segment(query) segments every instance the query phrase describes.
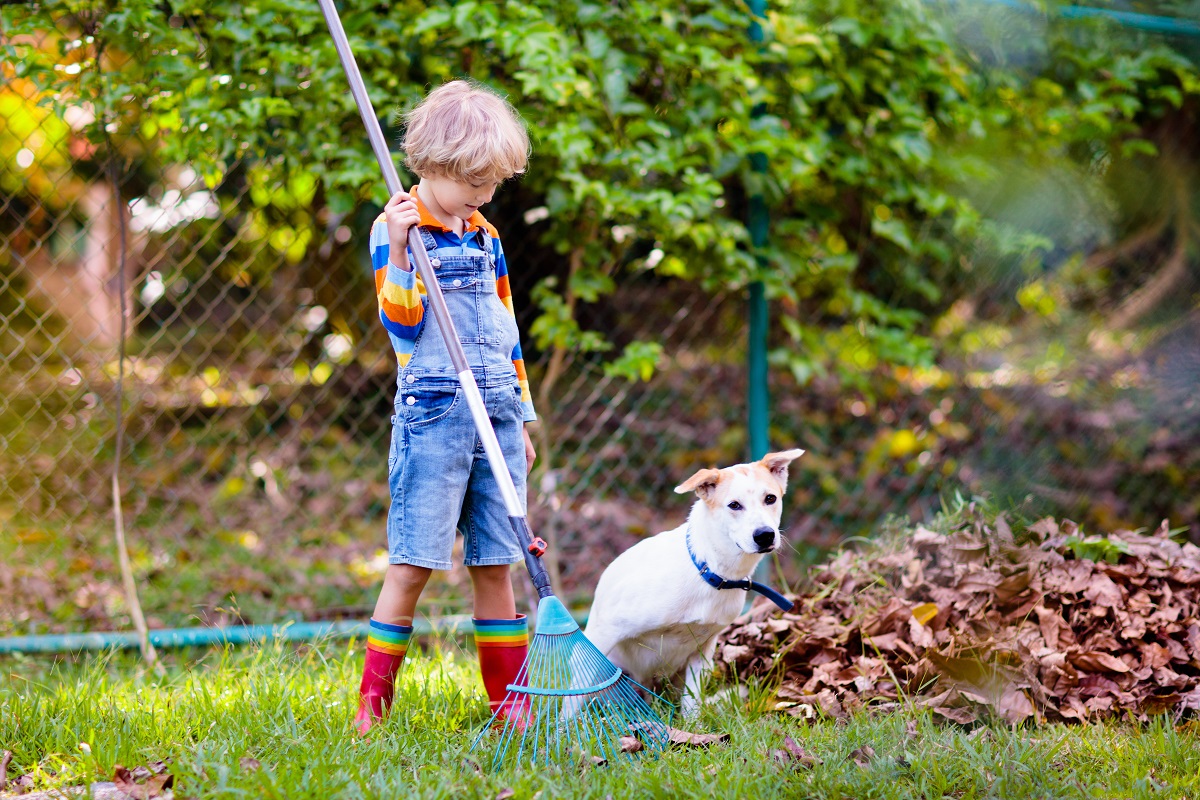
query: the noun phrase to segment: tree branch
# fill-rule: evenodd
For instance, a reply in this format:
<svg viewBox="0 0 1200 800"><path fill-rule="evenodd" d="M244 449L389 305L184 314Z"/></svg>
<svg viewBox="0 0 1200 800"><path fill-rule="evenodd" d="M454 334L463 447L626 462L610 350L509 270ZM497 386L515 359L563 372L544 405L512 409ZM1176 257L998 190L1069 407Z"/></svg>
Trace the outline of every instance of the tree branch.
<svg viewBox="0 0 1200 800"><path fill-rule="evenodd" d="M1113 328L1127 328L1139 320L1165 300L1188 277L1188 251L1191 240L1192 223L1186 184L1181 180L1176 182L1175 227L1176 238L1172 252L1159 271L1145 284L1131 295L1117 310L1112 320Z"/></svg>

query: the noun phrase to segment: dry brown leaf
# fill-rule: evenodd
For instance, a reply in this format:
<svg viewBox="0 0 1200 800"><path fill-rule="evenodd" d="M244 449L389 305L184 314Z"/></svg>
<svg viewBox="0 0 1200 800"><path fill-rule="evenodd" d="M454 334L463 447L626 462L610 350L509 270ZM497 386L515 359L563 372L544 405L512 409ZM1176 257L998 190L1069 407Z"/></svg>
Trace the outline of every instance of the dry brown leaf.
<svg viewBox="0 0 1200 800"><path fill-rule="evenodd" d="M725 644L720 651L720 659L727 664L734 664L740 660L744 659L752 654L752 649L748 646L741 645Z"/></svg>
<svg viewBox="0 0 1200 800"><path fill-rule="evenodd" d="M789 736L784 738L784 745L790 759L795 762L800 766L806 768L811 768L816 765L823 763L822 760L810 754L791 737Z"/></svg>
<svg viewBox="0 0 1200 800"><path fill-rule="evenodd" d="M962 725L967 725L977 721L977 715L974 711L967 707L963 707L951 708L943 706L937 706L930 709L936 714L952 722Z"/></svg>
<svg viewBox="0 0 1200 800"><path fill-rule="evenodd" d="M239 759L239 765L242 770L248 772L257 770L261 767L261 763L256 759L247 756Z"/></svg>
<svg viewBox="0 0 1200 800"><path fill-rule="evenodd" d="M722 743L730 740L730 734L726 733L716 734L702 734L690 732L674 728L668 728L668 741L673 744L696 747L707 747L715 743Z"/></svg>
<svg viewBox="0 0 1200 800"><path fill-rule="evenodd" d="M151 800L162 796L165 790L173 784L173 776L169 773L164 772L155 774L145 767L137 767L133 772L121 765L115 765L113 782L117 788L135 800ZM134 772L139 776L144 776L147 780L139 783L136 779Z"/></svg>
<svg viewBox="0 0 1200 800"><path fill-rule="evenodd" d="M1074 654L1068 656L1072 664L1078 669L1095 672L1105 671L1121 673L1128 672L1130 668L1124 661L1108 653L1098 652L1093 651Z"/></svg>
<svg viewBox="0 0 1200 800"><path fill-rule="evenodd" d="M1005 689L996 706L997 712L1009 723L1015 725L1034 715L1035 709L1032 702L1024 691L1011 685Z"/></svg>
<svg viewBox="0 0 1200 800"><path fill-rule="evenodd" d="M18 796L32 790L34 786L34 780L32 775L28 774L23 774L14 779L11 783L11 787Z"/></svg>
<svg viewBox="0 0 1200 800"><path fill-rule="evenodd" d="M6 790L7 785L7 769L13 757L13 753L5 749L0 757L0 791Z"/></svg>
<svg viewBox="0 0 1200 800"><path fill-rule="evenodd" d="M861 767L867 767L875 755L875 750L869 745L864 745L850 752L849 759Z"/></svg>
<svg viewBox="0 0 1200 800"><path fill-rule="evenodd" d="M640 739L632 736L621 736L619 739L621 751L629 753L641 751L645 747Z"/></svg>
<svg viewBox="0 0 1200 800"><path fill-rule="evenodd" d="M510 798L514 797L516 793L514 789L510 788L504 788L497 794L495 800L507 800Z"/></svg>

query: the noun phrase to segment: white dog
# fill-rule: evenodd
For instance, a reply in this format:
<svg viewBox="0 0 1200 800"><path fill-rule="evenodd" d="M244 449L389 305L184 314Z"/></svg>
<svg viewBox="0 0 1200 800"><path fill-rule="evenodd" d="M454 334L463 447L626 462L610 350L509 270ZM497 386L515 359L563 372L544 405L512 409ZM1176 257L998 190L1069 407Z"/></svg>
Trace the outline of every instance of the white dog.
<svg viewBox="0 0 1200 800"><path fill-rule="evenodd" d="M760 560L779 546L782 503L790 463L805 451L796 449L767 454L761 461L724 468L700 470L674 490L679 493L695 491L698 497L685 524L635 544L611 563L598 582L585 634L602 653L639 683L649 687L663 682L674 684L684 675L683 713L689 716L697 711L702 678L711 669L717 634L734 621L744 607L748 587L765 594L783 608L791 604L765 586L748 580Z"/></svg>

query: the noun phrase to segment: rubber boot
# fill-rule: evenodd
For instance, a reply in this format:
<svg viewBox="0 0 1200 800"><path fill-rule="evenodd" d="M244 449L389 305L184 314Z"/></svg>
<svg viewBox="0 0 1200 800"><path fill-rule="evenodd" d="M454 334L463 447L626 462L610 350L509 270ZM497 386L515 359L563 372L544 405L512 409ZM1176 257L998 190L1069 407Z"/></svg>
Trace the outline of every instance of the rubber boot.
<svg viewBox="0 0 1200 800"><path fill-rule="evenodd" d="M528 653L528 625L526 616L521 614L515 619L497 620L473 619L476 643L482 677L496 725L502 725L510 719L521 728L525 724L528 710L527 699L523 696L509 700L507 686L515 682Z"/></svg>
<svg viewBox="0 0 1200 800"><path fill-rule="evenodd" d="M370 619L367 648L360 688L360 701L354 724L360 735L366 735L377 719L385 717L392 705L396 675L404 659L410 637L413 630L411 626L390 625Z"/></svg>

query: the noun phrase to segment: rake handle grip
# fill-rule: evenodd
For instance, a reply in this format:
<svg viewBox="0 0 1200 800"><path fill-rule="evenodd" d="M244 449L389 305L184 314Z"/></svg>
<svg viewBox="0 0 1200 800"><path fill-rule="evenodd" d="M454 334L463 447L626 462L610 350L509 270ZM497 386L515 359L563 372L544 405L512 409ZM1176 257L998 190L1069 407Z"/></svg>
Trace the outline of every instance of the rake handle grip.
<svg viewBox="0 0 1200 800"><path fill-rule="evenodd" d="M553 595L553 591L548 573L544 566L540 557L534 553L534 549L531 545L533 540L525 516L510 516L509 519L521 547L527 570L540 599Z"/></svg>
<svg viewBox="0 0 1200 800"><path fill-rule="evenodd" d="M531 537L521 501L501 450L485 406L452 320L428 254L415 226L409 232L408 241L418 275L424 284L429 305L446 346L454 369L458 377L479 436L500 490L505 507L521 545L531 578L541 598L552 594L547 573L539 558L528 550ZM403 188L333 0L318 0L324 16L376 159L381 169L390 196Z"/></svg>

